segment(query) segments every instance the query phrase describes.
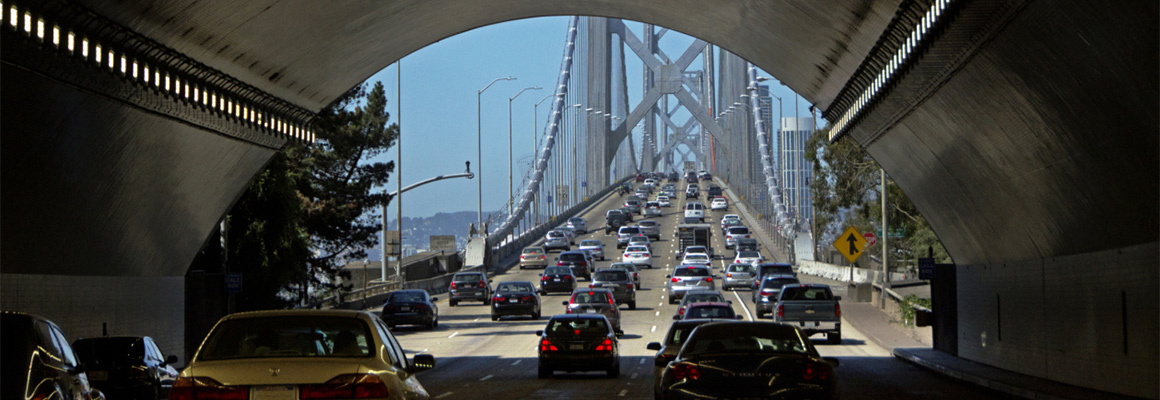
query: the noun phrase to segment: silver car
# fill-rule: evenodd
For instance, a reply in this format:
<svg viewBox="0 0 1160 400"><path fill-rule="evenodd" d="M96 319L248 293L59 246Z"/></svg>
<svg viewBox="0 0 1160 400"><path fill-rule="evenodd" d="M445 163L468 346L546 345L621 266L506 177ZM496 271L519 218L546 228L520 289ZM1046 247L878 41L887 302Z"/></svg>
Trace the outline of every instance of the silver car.
<svg viewBox="0 0 1160 400"><path fill-rule="evenodd" d="M669 293L668 298L670 304L675 304L683 298L684 294L691 290L716 290L715 276L711 274L710 269L706 267L698 265L681 265L674 268L673 274L665 276L669 279L668 286Z"/></svg>
<svg viewBox="0 0 1160 400"><path fill-rule="evenodd" d="M642 214L647 217L652 216L659 217L663 215L660 204L654 201L655 202L647 202L644 207Z"/></svg>
<svg viewBox="0 0 1160 400"><path fill-rule="evenodd" d="M570 228L576 233L582 234L587 233L587 227L586 220L582 218L578 217L573 217L568 220L566 227Z"/></svg>
<svg viewBox="0 0 1160 400"><path fill-rule="evenodd" d="M648 237L653 240L660 240L660 232L659 223L654 220L645 220L638 223L639 233Z"/></svg>
<svg viewBox="0 0 1160 400"><path fill-rule="evenodd" d="M579 248L583 251L586 251L594 257L601 261L605 261L604 248L603 243L599 240L591 239L581 241Z"/></svg>
<svg viewBox="0 0 1160 400"><path fill-rule="evenodd" d="M739 288L746 288L751 289L755 288L756 276L757 272L753 265L747 264L735 263L729 265L725 271L725 277L722 286L723 290L727 290Z"/></svg>
<svg viewBox="0 0 1160 400"><path fill-rule="evenodd" d="M636 288L630 274L626 271L622 270L602 269L593 274L589 287L607 289L613 293L615 304L627 304L630 310L636 310Z"/></svg>
<svg viewBox="0 0 1160 400"><path fill-rule="evenodd" d="M764 260L760 253L756 251L739 251L732 263L747 264L751 264L755 265L760 264L765 261Z"/></svg>
<svg viewBox="0 0 1160 400"><path fill-rule="evenodd" d="M618 229L617 244L617 248L625 247L628 245L630 238L639 234L640 234L640 229L636 226L624 226Z"/></svg>
<svg viewBox="0 0 1160 400"><path fill-rule="evenodd" d="M382 320L368 312L349 310L277 310L249 312L227 315L214 326L197 352L173 385L169 398L191 398L215 394L227 398L245 398L253 391L274 398L293 398L306 397L306 389L322 393L351 392L354 386L375 398L404 399L425 399L430 397L414 373L435 367L435 358L428 354L417 354L409 361L402 347Z"/></svg>
<svg viewBox="0 0 1160 400"><path fill-rule="evenodd" d="M709 256L705 254L697 253L690 254L686 254L682 261L682 265L698 265L703 266L707 268L711 268L711 260Z"/></svg>

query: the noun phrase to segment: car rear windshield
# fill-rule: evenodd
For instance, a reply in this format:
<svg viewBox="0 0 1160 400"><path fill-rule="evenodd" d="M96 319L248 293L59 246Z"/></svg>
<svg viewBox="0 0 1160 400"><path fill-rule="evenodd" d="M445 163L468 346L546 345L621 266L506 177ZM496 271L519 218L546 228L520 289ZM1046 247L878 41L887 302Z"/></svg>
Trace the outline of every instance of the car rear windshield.
<svg viewBox="0 0 1160 400"><path fill-rule="evenodd" d="M586 257L579 253L564 253L559 256L559 259L563 261L574 262L586 261Z"/></svg>
<svg viewBox="0 0 1160 400"><path fill-rule="evenodd" d="M727 272L752 272L754 268L750 265L744 264L733 264L728 267Z"/></svg>
<svg viewBox="0 0 1160 400"><path fill-rule="evenodd" d="M560 238L565 237L565 233L558 231L549 231L547 235L548 237L553 238Z"/></svg>
<svg viewBox="0 0 1160 400"><path fill-rule="evenodd" d="M477 282L483 279L481 274L458 274L454 276L453 281L458 282Z"/></svg>
<svg viewBox="0 0 1160 400"><path fill-rule="evenodd" d="M688 300L683 300L687 303L700 302L724 302L725 300L722 295L714 292L708 293L689 293L684 297Z"/></svg>
<svg viewBox="0 0 1160 400"><path fill-rule="evenodd" d="M569 222L576 224L584 223L587 221L582 218L572 218L568 220L570 221Z"/></svg>
<svg viewBox="0 0 1160 400"><path fill-rule="evenodd" d="M585 240L581 242L581 246L590 247L597 247L601 246L601 242L598 240Z"/></svg>
<svg viewBox="0 0 1160 400"><path fill-rule="evenodd" d="M628 279L627 274L622 270L605 270L603 271L599 271L594 274L593 281L623 281Z"/></svg>
<svg viewBox="0 0 1160 400"><path fill-rule="evenodd" d="M370 329L361 319L349 317L315 316L277 316L230 319L219 324L209 335L197 358L202 361L249 358L311 357L373 357L374 348Z"/></svg>
<svg viewBox="0 0 1160 400"><path fill-rule="evenodd" d="M530 255L534 255L543 254L543 251L544 252L542 248L529 248L523 250L523 254Z"/></svg>
<svg viewBox="0 0 1160 400"><path fill-rule="evenodd" d="M686 318L734 318L735 314L730 307L720 306L702 306L698 307L691 307L686 313Z"/></svg>
<svg viewBox="0 0 1160 400"><path fill-rule="evenodd" d="M758 324L731 323L717 325L715 329L704 329L705 325L700 326L688 339L682 350L682 355L690 355L716 353L775 353L810 354L809 346L795 333L792 327L789 328L771 324Z"/></svg>
<svg viewBox="0 0 1160 400"><path fill-rule="evenodd" d="M685 257L686 260L695 261L708 261L709 259L707 255L703 254L690 254Z"/></svg>
<svg viewBox="0 0 1160 400"><path fill-rule="evenodd" d="M547 332L549 336L571 336L588 334L605 335L610 331L604 319L594 318L556 318L549 321Z"/></svg>
<svg viewBox="0 0 1160 400"><path fill-rule="evenodd" d="M755 251L742 251L739 253L739 257L744 258L758 258L760 257L760 253Z"/></svg>
<svg viewBox="0 0 1160 400"><path fill-rule="evenodd" d="M793 287L783 289L781 296L781 300L832 300L832 296L828 288L812 287Z"/></svg>
<svg viewBox="0 0 1160 400"><path fill-rule="evenodd" d="M761 267L761 271L762 275L779 274L789 275L793 275L792 266L786 265L766 265Z"/></svg>
<svg viewBox="0 0 1160 400"><path fill-rule="evenodd" d="M647 247L639 246L631 246L627 248L626 248L625 252L628 253L645 253L649 252Z"/></svg>
<svg viewBox="0 0 1160 400"><path fill-rule="evenodd" d="M422 292L412 291L398 291L391 294L387 302L421 302L425 301L425 297Z"/></svg>
<svg viewBox="0 0 1160 400"><path fill-rule="evenodd" d="M699 203L690 203L686 206L686 210L703 210L703 205Z"/></svg>
<svg viewBox="0 0 1160 400"><path fill-rule="evenodd" d="M764 288L771 288L776 290L780 290L782 286L787 285L801 283L796 279L770 279L765 281Z"/></svg>
<svg viewBox="0 0 1160 400"><path fill-rule="evenodd" d="M624 234L635 235L640 233L639 228L635 227L621 227L618 233L620 234Z"/></svg>
<svg viewBox="0 0 1160 400"><path fill-rule="evenodd" d="M533 286L529 283L518 283L506 282L499 285L496 290L497 293L531 293L535 291Z"/></svg>
<svg viewBox="0 0 1160 400"><path fill-rule="evenodd" d="M96 366L102 365L108 367L116 365L128 366L143 360L145 352L143 339L136 337L115 337L107 338L80 339L73 344L73 348L83 365Z"/></svg>
<svg viewBox="0 0 1160 400"><path fill-rule="evenodd" d="M598 303L605 304L609 303L608 293L600 291L590 291L586 292L578 292L574 294L570 302L574 304L583 303Z"/></svg>
<svg viewBox="0 0 1160 400"><path fill-rule="evenodd" d="M649 220L647 221L643 221L639 223L640 228L641 227L651 227L656 226L658 225L656 221Z"/></svg>
<svg viewBox="0 0 1160 400"><path fill-rule="evenodd" d="M567 267L550 267L545 270L545 275L570 275L572 271Z"/></svg>
<svg viewBox="0 0 1160 400"><path fill-rule="evenodd" d="M730 234L749 234L749 229L746 227L732 227L728 228Z"/></svg>
<svg viewBox="0 0 1160 400"><path fill-rule="evenodd" d="M679 268L674 271L673 276L680 277L705 277L710 275L709 271L704 268Z"/></svg>

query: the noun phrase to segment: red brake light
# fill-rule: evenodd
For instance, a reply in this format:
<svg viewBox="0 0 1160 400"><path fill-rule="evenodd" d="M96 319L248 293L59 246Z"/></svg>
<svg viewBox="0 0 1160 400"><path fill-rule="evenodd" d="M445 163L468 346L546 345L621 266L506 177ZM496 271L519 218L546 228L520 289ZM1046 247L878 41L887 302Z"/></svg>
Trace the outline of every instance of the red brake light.
<svg viewBox="0 0 1160 400"><path fill-rule="evenodd" d="M768 296L772 295L772 292L768 290L763 290L762 292L761 290L761 295L764 296Z"/></svg>
<svg viewBox="0 0 1160 400"><path fill-rule="evenodd" d="M338 376L323 384L315 384L299 385L300 399L368 398L385 398L390 396L388 388L377 376L368 374L346 374Z"/></svg>
<svg viewBox="0 0 1160 400"><path fill-rule="evenodd" d="M679 282L679 279L675 277L674 276L671 280L671 282Z"/></svg>
<svg viewBox="0 0 1160 400"><path fill-rule="evenodd" d="M557 264L557 266L562 266L567 265L561 261L558 261Z"/></svg>
<svg viewBox="0 0 1160 400"><path fill-rule="evenodd" d="M727 273L727 276L725 277L732 277L732 274L731 273Z"/></svg>
<svg viewBox="0 0 1160 400"><path fill-rule="evenodd" d="M495 301L503 301L504 299L504 297L500 295L495 295L492 300Z"/></svg>
<svg viewBox="0 0 1160 400"><path fill-rule="evenodd" d="M541 340L540 347L540 351L557 351L559 350L557 346L556 346L551 342L547 339L546 338Z"/></svg>
<svg viewBox="0 0 1160 400"><path fill-rule="evenodd" d="M570 280L573 279L571 275L565 275L563 278L566 280Z"/></svg>
<svg viewBox="0 0 1160 400"><path fill-rule="evenodd" d="M523 296L519 299L522 301L534 301L534 297L532 296Z"/></svg>
<svg viewBox="0 0 1160 400"><path fill-rule="evenodd" d="M196 399L219 400L248 400L249 391L248 387L242 386L225 386L213 379L204 377L195 377L191 378L183 377L176 380L173 385L168 398L175 400L192 400Z"/></svg>
<svg viewBox="0 0 1160 400"><path fill-rule="evenodd" d="M595 350L598 351L607 351L611 352L612 350L612 343L611 339L607 338L605 338L603 342L601 344L597 346Z"/></svg>
<svg viewBox="0 0 1160 400"><path fill-rule="evenodd" d="M633 290L635 289L635 285L633 283L629 283L626 285L628 289Z"/></svg>
<svg viewBox="0 0 1160 400"><path fill-rule="evenodd" d="M611 306L612 304L615 309L615 305L616 306L613 298L611 297L613 296L608 296L608 301Z"/></svg>
<svg viewBox="0 0 1160 400"><path fill-rule="evenodd" d="M710 282L714 281L713 280L712 277L707 277L706 276L705 281Z"/></svg>
<svg viewBox="0 0 1160 400"><path fill-rule="evenodd" d="M450 289L456 289L457 287L457 286L456 282L452 281L450 284Z"/></svg>
<svg viewBox="0 0 1160 400"><path fill-rule="evenodd" d="M840 304L835 303L835 317L841 317L841 311Z"/></svg>
<svg viewBox="0 0 1160 400"><path fill-rule="evenodd" d="M698 366L694 364L681 363L674 366L673 370L674 378L678 380L690 379L691 380L699 380L701 373Z"/></svg>
<svg viewBox="0 0 1160 400"><path fill-rule="evenodd" d="M784 317L784 306L779 304L777 310L777 316L780 317Z"/></svg>
<svg viewBox="0 0 1160 400"><path fill-rule="evenodd" d="M546 281L550 279L550 277L545 275L546 276L542 276L541 279L542 281Z"/></svg>
<svg viewBox="0 0 1160 400"><path fill-rule="evenodd" d="M802 376L803 380L828 380L831 375L831 370L827 367L823 365L812 363L807 363Z"/></svg>

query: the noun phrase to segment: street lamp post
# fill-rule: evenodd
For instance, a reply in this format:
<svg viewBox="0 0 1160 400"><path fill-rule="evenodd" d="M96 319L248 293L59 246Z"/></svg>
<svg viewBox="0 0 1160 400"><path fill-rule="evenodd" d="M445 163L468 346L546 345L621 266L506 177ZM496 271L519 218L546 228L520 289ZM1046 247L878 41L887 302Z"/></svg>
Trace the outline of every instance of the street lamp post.
<svg viewBox="0 0 1160 400"><path fill-rule="evenodd" d="M539 149L539 144L538 139L539 135L538 130L538 106L550 97L553 97L553 94L548 94L534 105L533 120L533 158L531 170L534 172L538 158L537 154ZM535 194L536 200L534 203L537 206L533 213L533 222L532 226L538 225L539 212L539 202L542 196L538 193ZM542 192L543 185L542 184L537 192ZM563 93L554 94L558 97L563 96Z"/></svg>
<svg viewBox="0 0 1160 400"><path fill-rule="evenodd" d="M507 77L497 78L481 89L477 93L477 170L479 171L478 194L478 224L477 228L486 235L486 232L483 231L482 214L482 158L481 121L481 106L480 102L482 93L499 80L516 80L515 77Z"/></svg>
<svg viewBox="0 0 1160 400"><path fill-rule="evenodd" d="M508 200L509 210L508 217L511 218L514 210L514 198L513 194L514 189L513 184L513 170L512 123L512 104L519 95L528 90L539 90L543 87L535 86L522 89L509 99L509 152L509 161L508 165L509 169L509 202Z"/></svg>

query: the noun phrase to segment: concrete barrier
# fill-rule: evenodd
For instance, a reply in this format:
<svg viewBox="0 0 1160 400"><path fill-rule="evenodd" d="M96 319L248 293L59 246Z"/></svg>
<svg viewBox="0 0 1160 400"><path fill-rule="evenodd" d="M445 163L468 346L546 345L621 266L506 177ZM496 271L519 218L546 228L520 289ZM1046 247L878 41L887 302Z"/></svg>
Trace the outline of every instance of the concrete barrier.
<svg viewBox="0 0 1160 400"><path fill-rule="evenodd" d="M846 283L850 283L851 279L851 268L847 266L841 266L815 261L805 260L801 260L799 266L798 273L820 277ZM854 268L853 275L853 283L870 283L879 282L882 274L881 271L870 270L863 268ZM890 276L892 281L900 281L906 279L906 275L902 273L892 272Z"/></svg>

